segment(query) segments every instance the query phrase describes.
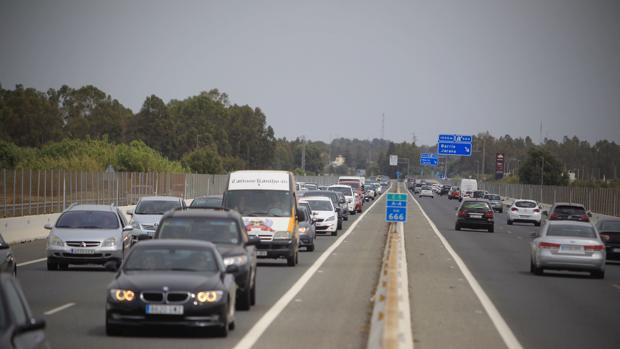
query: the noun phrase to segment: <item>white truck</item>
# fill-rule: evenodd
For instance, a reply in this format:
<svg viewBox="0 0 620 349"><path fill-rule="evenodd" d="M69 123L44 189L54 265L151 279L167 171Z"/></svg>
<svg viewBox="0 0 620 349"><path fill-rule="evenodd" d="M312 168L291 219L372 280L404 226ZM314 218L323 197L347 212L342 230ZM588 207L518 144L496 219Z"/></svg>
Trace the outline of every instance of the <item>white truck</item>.
<svg viewBox="0 0 620 349"><path fill-rule="evenodd" d="M469 196L470 194L471 196L474 191L478 190L478 186L477 181L476 179L461 179L460 185L461 197L461 201L463 197L466 197L466 195L469 191Z"/></svg>

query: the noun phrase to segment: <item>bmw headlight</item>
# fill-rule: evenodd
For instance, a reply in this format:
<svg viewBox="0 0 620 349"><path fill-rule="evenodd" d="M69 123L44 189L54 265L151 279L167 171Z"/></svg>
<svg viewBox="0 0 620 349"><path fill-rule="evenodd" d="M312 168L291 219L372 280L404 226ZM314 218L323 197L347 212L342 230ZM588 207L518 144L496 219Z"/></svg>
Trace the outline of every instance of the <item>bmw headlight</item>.
<svg viewBox="0 0 620 349"><path fill-rule="evenodd" d="M134 300L135 298L135 294L132 290L116 289L111 289L110 292L111 296L115 301L122 302L130 302Z"/></svg>
<svg viewBox="0 0 620 349"><path fill-rule="evenodd" d="M332 216L328 218L324 221L334 221L335 220L335 216Z"/></svg>
<svg viewBox="0 0 620 349"><path fill-rule="evenodd" d="M48 241L48 245L51 246L64 247L65 245L64 241L56 235L50 234Z"/></svg>
<svg viewBox="0 0 620 349"><path fill-rule="evenodd" d="M223 291L217 290L219 291L202 291L197 293L196 296L197 301L201 303L213 303L217 302L221 300L224 294L224 291Z"/></svg>
<svg viewBox="0 0 620 349"><path fill-rule="evenodd" d="M299 227L298 230L300 233L306 233L308 230L308 228L306 227Z"/></svg>
<svg viewBox="0 0 620 349"><path fill-rule="evenodd" d="M101 247L115 247L116 245L116 238L114 237L109 238L105 239L101 245Z"/></svg>
<svg viewBox="0 0 620 349"><path fill-rule="evenodd" d="M239 255L237 256L233 256L224 258L223 261L225 266L233 265L242 266L246 264L247 264L248 260L247 255Z"/></svg>
<svg viewBox="0 0 620 349"><path fill-rule="evenodd" d="M287 231L277 231L274 235L273 239L276 240L284 240L291 239L290 233Z"/></svg>

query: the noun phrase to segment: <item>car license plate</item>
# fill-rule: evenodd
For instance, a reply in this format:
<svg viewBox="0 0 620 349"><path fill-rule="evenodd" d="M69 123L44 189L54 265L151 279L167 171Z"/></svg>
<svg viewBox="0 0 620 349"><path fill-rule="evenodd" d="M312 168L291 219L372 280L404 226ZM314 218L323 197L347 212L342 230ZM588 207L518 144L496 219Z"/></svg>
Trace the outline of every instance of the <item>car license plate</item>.
<svg viewBox="0 0 620 349"><path fill-rule="evenodd" d="M620 248L613 248L613 250L611 250L615 253L620 253Z"/></svg>
<svg viewBox="0 0 620 349"><path fill-rule="evenodd" d="M90 249L76 248L77 249L72 249L72 254L94 254L95 252L95 250L94 249Z"/></svg>
<svg viewBox="0 0 620 349"><path fill-rule="evenodd" d="M470 214L469 216L472 218L482 218L482 214Z"/></svg>
<svg viewBox="0 0 620 349"><path fill-rule="evenodd" d="M258 250L257 252L256 250L256 255L259 256L267 256L267 251L262 251Z"/></svg>
<svg viewBox="0 0 620 349"><path fill-rule="evenodd" d="M528 218L531 216L527 215L520 215L520 218Z"/></svg>
<svg viewBox="0 0 620 349"><path fill-rule="evenodd" d="M182 315L184 311L184 309L182 305L160 305L148 304L146 307L146 313L148 314L167 315Z"/></svg>
<svg viewBox="0 0 620 349"><path fill-rule="evenodd" d="M560 248L560 252L569 253L583 253L584 251L583 246L577 245L561 245Z"/></svg>

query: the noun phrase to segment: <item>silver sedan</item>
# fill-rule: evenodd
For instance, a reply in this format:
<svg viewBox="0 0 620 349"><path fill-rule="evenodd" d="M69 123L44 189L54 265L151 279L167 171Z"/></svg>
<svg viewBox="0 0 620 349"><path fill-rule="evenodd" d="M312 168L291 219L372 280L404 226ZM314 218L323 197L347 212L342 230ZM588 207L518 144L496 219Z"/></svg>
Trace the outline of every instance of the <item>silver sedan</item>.
<svg viewBox="0 0 620 349"><path fill-rule="evenodd" d="M606 254L604 245L598 233L593 225L587 222L565 221L548 221L539 233L535 235L531 245L531 272L538 275L542 274L544 269L557 270L582 271L590 272L591 276L597 278L604 278Z"/></svg>

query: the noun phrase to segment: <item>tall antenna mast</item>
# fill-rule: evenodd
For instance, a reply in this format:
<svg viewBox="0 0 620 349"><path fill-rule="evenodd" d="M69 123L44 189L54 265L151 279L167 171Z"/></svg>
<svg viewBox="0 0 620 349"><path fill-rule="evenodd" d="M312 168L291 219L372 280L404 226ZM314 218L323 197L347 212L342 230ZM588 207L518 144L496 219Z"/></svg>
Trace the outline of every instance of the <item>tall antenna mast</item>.
<svg viewBox="0 0 620 349"><path fill-rule="evenodd" d="M384 113L382 113L382 117L381 132L381 137L382 141L384 139L385 123L385 117Z"/></svg>

